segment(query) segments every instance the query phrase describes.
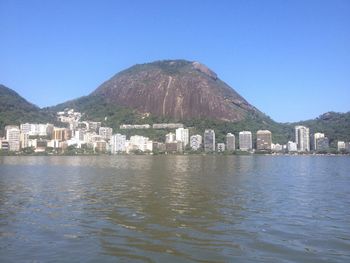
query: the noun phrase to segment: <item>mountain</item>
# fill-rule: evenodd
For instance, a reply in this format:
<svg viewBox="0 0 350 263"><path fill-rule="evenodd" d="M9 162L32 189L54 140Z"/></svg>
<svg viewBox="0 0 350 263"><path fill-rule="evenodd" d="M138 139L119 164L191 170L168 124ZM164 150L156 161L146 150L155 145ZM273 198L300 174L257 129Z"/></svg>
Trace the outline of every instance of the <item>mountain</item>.
<svg viewBox="0 0 350 263"><path fill-rule="evenodd" d="M20 123L27 122L52 122L54 117L33 104L29 102L19 95L19 94L3 85L0 84L0 131L2 131L6 125L13 124L19 125Z"/></svg>
<svg viewBox="0 0 350 263"><path fill-rule="evenodd" d="M183 120L197 118L210 118L220 120L236 122L243 120L248 116L253 115L264 115L250 104L232 88L218 78L214 72L201 63L182 60L166 60L134 66L117 74L97 88L91 95L103 97L108 103L128 107L145 114L150 114L160 117L168 117L177 120Z"/></svg>
<svg viewBox="0 0 350 263"><path fill-rule="evenodd" d="M225 132L238 132L245 129L250 129L253 133L260 129L270 129L275 135L276 140L281 142L288 139L287 135L293 132L285 132L285 127L275 122L250 104L233 89L225 83L211 70L199 62L193 62L182 60L166 60L136 65L118 73L102 84L93 92L89 95L48 108L53 112L62 110L66 108L72 108L85 113L84 118L100 121L117 131L121 123L134 124L182 121L186 126L194 127L194 131L201 133L207 128L215 128L218 132L218 136L223 139ZM157 138L165 135L157 131ZM155 134L146 134L152 137Z"/></svg>

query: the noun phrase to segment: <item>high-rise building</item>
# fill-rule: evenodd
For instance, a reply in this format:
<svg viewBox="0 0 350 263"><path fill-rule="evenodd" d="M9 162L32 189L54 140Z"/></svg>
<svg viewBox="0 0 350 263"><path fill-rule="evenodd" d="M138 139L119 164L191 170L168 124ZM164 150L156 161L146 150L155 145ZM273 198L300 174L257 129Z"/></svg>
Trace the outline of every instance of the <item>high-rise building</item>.
<svg viewBox="0 0 350 263"><path fill-rule="evenodd" d="M111 147L111 153L114 154L118 153L119 152L125 152L126 150L126 136L121 134L113 134L110 141Z"/></svg>
<svg viewBox="0 0 350 263"><path fill-rule="evenodd" d="M215 151L215 134L214 130L210 129L206 129L204 133L204 148L205 152L211 152Z"/></svg>
<svg viewBox="0 0 350 263"><path fill-rule="evenodd" d="M227 133L226 138L226 147L228 151L235 151L235 135L231 133Z"/></svg>
<svg viewBox="0 0 350 263"><path fill-rule="evenodd" d="M304 126L295 126L295 142L297 143L297 147L298 151L303 152L311 151L310 150L310 145L309 132L309 128L308 128Z"/></svg>
<svg viewBox="0 0 350 263"><path fill-rule="evenodd" d="M217 146L217 151L220 152L224 152L225 150L225 143L218 143Z"/></svg>
<svg viewBox="0 0 350 263"><path fill-rule="evenodd" d="M108 140L111 138L113 131L113 129L109 127L99 127L99 135L102 136L103 139Z"/></svg>
<svg viewBox="0 0 350 263"><path fill-rule="evenodd" d="M20 133L20 148L22 149L27 148L29 144L28 145L29 141L29 134L27 133Z"/></svg>
<svg viewBox="0 0 350 263"><path fill-rule="evenodd" d="M192 150L196 151L200 149L202 144L202 136L197 134L198 135L192 135L190 138L190 146Z"/></svg>
<svg viewBox="0 0 350 263"><path fill-rule="evenodd" d="M175 133L171 133L171 132L167 134L166 133L165 139L165 143L172 143L176 141L176 137Z"/></svg>
<svg viewBox="0 0 350 263"><path fill-rule="evenodd" d="M249 131L241 131L239 134L239 147L241 151L247 151L252 150L252 133Z"/></svg>
<svg viewBox="0 0 350 263"><path fill-rule="evenodd" d="M176 134L176 141L179 141L183 143L184 147L185 148L189 143L189 130L184 128L178 128L178 130L177 128L175 132Z"/></svg>
<svg viewBox="0 0 350 263"><path fill-rule="evenodd" d="M258 130L257 133L257 150L266 151L271 150L272 138L271 132L268 130Z"/></svg>
<svg viewBox="0 0 350 263"><path fill-rule="evenodd" d="M324 138L325 136L325 134L323 133L315 133L313 136L313 140L311 142L312 149L316 151L318 150L317 147L317 140L320 138Z"/></svg>
<svg viewBox="0 0 350 263"><path fill-rule="evenodd" d="M14 126L10 125L5 127L6 140L8 141L9 149L9 151L19 151L20 149L20 130L18 126Z"/></svg>

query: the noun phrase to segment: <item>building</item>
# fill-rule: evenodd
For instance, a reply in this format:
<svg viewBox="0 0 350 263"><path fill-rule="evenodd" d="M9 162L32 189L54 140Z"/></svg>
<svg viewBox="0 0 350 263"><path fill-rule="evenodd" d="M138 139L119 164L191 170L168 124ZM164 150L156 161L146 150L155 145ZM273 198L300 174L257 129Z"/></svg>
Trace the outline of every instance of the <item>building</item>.
<svg viewBox="0 0 350 263"><path fill-rule="evenodd" d="M297 144L295 142L289 141L288 140L287 147L288 152L297 152L298 148L297 150Z"/></svg>
<svg viewBox="0 0 350 263"><path fill-rule="evenodd" d="M252 150L252 133L249 131L243 131L239 133L239 147L241 151L248 151Z"/></svg>
<svg viewBox="0 0 350 263"><path fill-rule="evenodd" d="M324 138L325 136L325 134L323 133L316 133L313 135L313 139L311 143L312 149L316 151L318 150L317 147L317 140L321 138Z"/></svg>
<svg viewBox="0 0 350 263"><path fill-rule="evenodd" d="M346 142L345 145L345 151L349 153L350 153L350 142Z"/></svg>
<svg viewBox="0 0 350 263"><path fill-rule="evenodd" d="M112 137L113 129L109 127L99 127L99 135L102 136L103 139L108 140Z"/></svg>
<svg viewBox="0 0 350 263"><path fill-rule="evenodd" d="M165 143L171 143L176 141L176 137L175 133L171 133L171 132L165 135Z"/></svg>
<svg viewBox="0 0 350 263"><path fill-rule="evenodd" d="M197 134L198 135L192 135L190 138L190 146L192 150L197 151L200 149L201 149L202 145L202 136Z"/></svg>
<svg viewBox="0 0 350 263"><path fill-rule="evenodd" d="M235 135L230 133L227 133L226 138L226 147L227 151L235 151Z"/></svg>
<svg viewBox="0 0 350 263"><path fill-rule="evenodd" d="M27 148L29 144L28 145L29 141L29 134L27 133L20 133L20 148L22 149Z"/></svg>
<svg viewBox="0 0 350 263"><path fill-rule="evenodd" d="M171 129L182 128L185 126L181 123L157 123L159 124L154 124L152 125L153 129Z"/></svg>
<svg viewBox="0 0 350 263"><path fill-rule="evenodd" d="M217 146L217 151L220 152L224 152L225 150L225 143L218 143Z"/></svg>
<svg viewBox="0 0 350 263"><path fill-rule="evenodd" d="M64 128L59 128L55 127L53 130L52 137L51 139L55 140L64 141L68 140L70 139L72 134L71 130Z"/></svg>
<svg viewBox="0 0 350 263"><path fill-rule="evenodd" d="M97 141L93 143L93 148L95 152L98 152L103 153L107 151L107 145L106 141Z"/></svg>
<svg viewBox="0 0 350 263"><path fill-rule="evenodd" d="M9 147L9 151L19 151L20 149L20 130L18 126L14 126L10 125L5 127L6 140L7 140Z"/></svg>
<svg viewBox="0 0 350 263"><path fill-rule="evenodd" d="M279 143L275 144L272 143L271 146L271 150L274 152L279 152L283 151L283 145L277 144Z"/></svg>
<svg viewBox="0 0 350 263"><path fill-rule="evenodd" d="M169 143L165 143L165 151L168 153L182 153L184 149L183 146L183 142L177 141L176 141Z"/></svg>
<svg viewBox="0 0 350 263"><path fill-rule="evenodd" d="M268 130L258 130L257 133L257 150L262 151L269 151L273 148L271 148L272 142L272 136L270 131Z"/></svg>
<svg viewBox="0 0 350 263"><path fill-rule="evenodd" d="M98 132L98 131L101 126L101 122L97 122L89 121L88 123L89 131L92 132Z"/></svg>
<svg viewBox="0 0 350 263"><path fill-rule="evenodd" d="M153 150L153 142L148 139L150 138L147 137L136 135L130 137L129 144L127 148L127 152L138 151L145 152L147 151L152 152Z"/></svg>
<svg viewBox="0 0 350 263"><path fill-rule="evenodd" d="M175 130L176 136L176 141L179 141L183 143L184 147L185 148L189 143L189 130L184 128L178 128Z"/></svg>
<svg viewBox="0 0 350 263"><path fill-rule="evenodd" d="M315 151L328 151L329 149L329 139L326 137L320 137L315 140Z"/></svg>
<svg viewBox="0 0 350 263"><path fill-rule="evenodd" d="M30 135L31 136L46 136L50 135L50 132L52 132L53 125L51 124L39 124L27 123L23 123L25 124L21 124L20 127L21 133L25 133Z"/></svg>
<svg viewBox="0 0 350 263"><path fill-rule="evenodd" d="M338 151L344 151L346 148L345 142L343 141L338 141L337 144Z"/></svg>
<svg viewBox="0 0 350 263"><path fill-rule="evenodd" d="M310 151L310 143L309 132L309 128L308 128L304 126L295 126L295 141L297 144L297 148L299 152L306 152Z"/></svg>
<svg viewBox="0 0 350 263"><path fill-rule="evenodd" d="M205 152L214 152L215 150L215 134L214 130L208 129L206 129L204 133L204 148Z"/></svg>
<svg viewBox="0 0 350 263"><path fill-rule="evenodd" d="M126 150L126 136L118 133L119 134L116 134L112 135L110 142L111 146L111 152L112 154L116 154L121 152L125 152Z"/></svg>

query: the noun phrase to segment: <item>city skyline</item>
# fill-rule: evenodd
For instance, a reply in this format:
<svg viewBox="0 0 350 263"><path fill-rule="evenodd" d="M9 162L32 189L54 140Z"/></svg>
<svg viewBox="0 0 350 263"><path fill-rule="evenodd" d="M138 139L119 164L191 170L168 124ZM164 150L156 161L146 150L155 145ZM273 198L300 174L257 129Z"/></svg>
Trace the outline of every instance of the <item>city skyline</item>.
<svg viewBox="0 0 350 263"><path fill-rule="evenodd" d="M0 10L3 25L0 29L3 39L0 45L0 57L4 62L0 67L0 82L22 95L29 101L41 107L50 106L88 94L104 81L118 72L135 64L164 59L185 59L202 62L217 73L220 79L226 82L252 104L275 120L281 122L290 122L314 118L328 111L347 112L349 96L348 88L350 83L348 72L350 57L347 47L350 43L349 17L350 3L346 1L295 1L291 2L267 1L226 1L220 3L196 1L172 4L155 1L148 2L116 3L107 0L101 4L80 2L71 3L32 1L1 1Z"/></svg>
<svg viewBox="0 0 350 263"><path fill-rule="evenodd" d="M106 153L117 154L138 154L142 153L149 154L157 153L170 154L176 153L180 154L197 153L220 153L235 154L239 148L239 152L271 154L323 154L350 153L350 142L337 140L337 151L330 147L329 140L324 133L316 132L310 135L308 127L298 125L294 127L295 132L294 141L289 141L284 144L274 143L271 130L257 130L254 144L251 131L238 131L238 148L236 148L235 135L230 132L226 133L224 140L217 140L215 129L204 129L203 136L197 133L190 132L194 127L184 127L183 123L161 123L137 125L129 125L121 124L115 133L111 127L103 126L101 122L80 119L85 114L68 108L63 111L57 112L57 121L61 122L58 126L48 123L22 123L18 125L5 125L5 137L0 138L0 154L8 154L15 153L26 154L43 153L47 155L58 154L78 155ZM162 138L155 139L144 135L144 131L150 129L164 129L168 132ZM139 131L128 136L123 133L127 130Z"/></svg>

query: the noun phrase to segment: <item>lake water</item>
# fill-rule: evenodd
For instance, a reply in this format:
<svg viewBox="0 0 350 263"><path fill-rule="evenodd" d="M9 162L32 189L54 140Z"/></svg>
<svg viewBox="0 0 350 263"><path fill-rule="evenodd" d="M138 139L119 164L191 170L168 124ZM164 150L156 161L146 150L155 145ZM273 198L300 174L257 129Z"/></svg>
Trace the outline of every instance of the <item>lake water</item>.
<svg viewBox="0 0 350 263"><path fill-rule="evenodd" d="M9 262L200 262L350 262L350 157L293 156L84 156L80 157L0 157L0 262Z"/></svg>

